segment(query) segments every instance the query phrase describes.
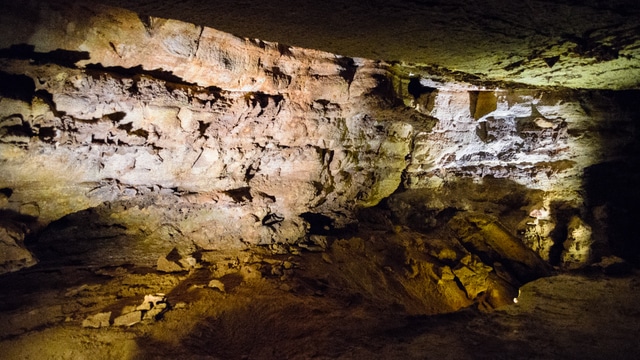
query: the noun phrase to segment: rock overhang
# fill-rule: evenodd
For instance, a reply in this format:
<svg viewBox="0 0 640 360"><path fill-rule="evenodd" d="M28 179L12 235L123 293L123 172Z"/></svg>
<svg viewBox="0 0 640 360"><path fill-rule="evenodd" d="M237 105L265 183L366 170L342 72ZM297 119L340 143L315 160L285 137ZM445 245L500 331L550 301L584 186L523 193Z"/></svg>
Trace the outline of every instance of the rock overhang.
<svg viewBox="0 0 640 360"><path fill-rule="evenodd" d="M265 1L244 7L232 1L219 1L214 4L192 1L165 7L160 4L127 2L111 0L105 2L129 8L147 15L176 18L186 21L209 26L238 35L289 44L299 47L321 49L346 56L385 60L411 66L436 66L466 74L466 78L487 81L502 81L538 87L558 86L579 89L635 89L639 88L640 34L637 24L640 9L635 1L623 0L604 3L596 1L573 2L567 1L556 2L542 1L514 2L495 0L479 3L463 1L353 1L346 4L336 0L322 2L300 1L288 5L273 1Z"/></svg>

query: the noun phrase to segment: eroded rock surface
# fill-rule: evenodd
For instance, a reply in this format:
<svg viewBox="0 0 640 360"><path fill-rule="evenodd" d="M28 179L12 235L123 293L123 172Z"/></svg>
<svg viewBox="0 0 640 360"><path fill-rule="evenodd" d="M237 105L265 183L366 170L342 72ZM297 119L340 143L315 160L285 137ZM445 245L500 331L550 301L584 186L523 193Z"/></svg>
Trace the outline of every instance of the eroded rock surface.
<svg viewBox="0 0 640 360"><path fill-rule="evenodd" d="M377 231L397 232L397 224L416 231L398 251L411 253L421 237L443 227L430 241L442 245L438 255L428 259L399 258L422 282L448 283L441 292L457 292L442 303L441 309L457 309L475 302L503 303L520 284L548 273L549 266L582 267L610 252L608 233L590 230L589 222L606 221L603 208L619 205L585 195L585 172L636 146L634 91L615 93L546 88L523 88L503 83L469 82L449 71L429 72L429 68L347 57L231 35L207 27L147 16L115 8L32 2L24 9L8 5L2 16L1 62L0 143L2 209L30 220L25 229L35 232L29 248L50 266L74 264L96 267L135 263L173 272L191 268L166 257L174 251L186 258L203 252L244 250L264 245L276 253L298 248L327 251L323 261L336 263L330 254L366 216ZM377 271L390 265L374 261ZM423 77L407 75L414 70Z"/></svg>
<svg viewBox="0 0 640 360"><path fill-rule="evenodd" d="M135 254L140 240L146 244L139 255L154 258L168 247L152 251L156 240L185 248L217 249L240 248L255 244L292 243L304 237L311 223L325 222L328 227L343 226L353 221L353 213L358 207L374 205L397 189L409 149L412 127L398 119L419 114L393 109L388 97L389 85L383 64L254 40L242 39L210 29L170 20L146 18L122 10L106 9L99 12L83 7L64 7L55 23L25 23L34 30L30 37L4 37L4 72L16 85L7 87L2 102L3 185L14 193L6 207L13 208L37 198L40 225L61 218L40 243L108 238L109 246L123 246ZM33 7L45 17L50 9L42 3ZM68 222L88 224L80 228L68 227ZM87 29L101 29L87 38ZM118 242L120 236L139 240ZM54 244L46 250L60 251Z"/></svg>
<svg viewBox="0 0 640 360"><path fill-rule="evenodd" d="M235 34L328 51L339 54L430 66L429 75L439 68L460 71L464 76L481 80L516 82L533 86L562 86L591 89L637 89L640 84L640 34L637 20L640 16L639 2L633 0L609 0L560 1L530 0L523 2L488 0L481 3L463 0L393 0L352 0L347 4L339 0L298 0L286 3L267 0L240 7L235 0L219 0L214 3L200 0L191 0L168 4L163 2L134 2L122 0L105 0L99 2L125 7L144 14L173 18L204 25Z"/></svg>

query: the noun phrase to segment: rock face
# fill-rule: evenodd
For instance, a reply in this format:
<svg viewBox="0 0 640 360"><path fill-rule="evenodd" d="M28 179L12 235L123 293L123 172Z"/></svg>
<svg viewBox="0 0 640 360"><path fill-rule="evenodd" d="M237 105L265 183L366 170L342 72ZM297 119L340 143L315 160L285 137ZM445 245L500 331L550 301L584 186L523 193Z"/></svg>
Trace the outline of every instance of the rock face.
<svg viewBox="0 0 640 360"><path fill-rule="evenodd" d="M133 13L112 9L97 12L82 8L65 8L59 24L25 24L34 29L31 38L4 38L5 74L24 94L9 86L2 99L3 171L2 185L13 192L9 208L35 198L40 210L39 222L43 225L66 215L63 222L91 222L88 228L53 227L41 240L55 242L57 238L82 241L79 237L95 239L93 249L106 237L110 246L130 248L130 253L156 257L156 239L182 247L207 249L236 248L251 244L292 243L303 237L310 226L343 226L351 221L356 208L374 205L397 189L409 149L412 127L398 120L404 113L392 111L386 95L389 89L384 66L369 60L344 58L321 52L233 37L215 30L169 20L139 17ZM128 240L132 235L146 244L142 249ZM33 11L52 12L42 4ZM101 29L87 38L87 29ZM37 80L21 74L33 72Z"/></svg>
<svg viewBox="0 0 640 360"><path fill-rule="evenodd" d="M442 72L420 78L409 77L410 67L304 49L235 36L193 24L145 16L114 8L33 2L23 6L7 5L0 18L0 53L2 85L0 89L0 182L4 210L33 220L28 227L37 233L32 247L41 259L92 265L131 263L153 265L173 250L181 254L218 250L317 242L317 237L352 227L367 208L378 206L388 219L426 233L446 224L473 253L454 258L462 264L449 275L463 283L472 277L466 268L486 275L502 266L522 282L549 271L541 258L555 265L589 263L593 254L582 247L607 248L607 234L587 230L606 200L587 204L583 174L595 164L608 161L635 143L633 91L619 94L560 89L505 88L503 84L475 84L456 80L455 74ZM475 298L488 288L467 283L467 296Z"/></svg>
<svg viewBox="0 0 640 360"><path fill-rule="evenodd" d="M640 40L637 23L640 12L640 3L634 0L586 0L582 1L566 0L559 1L535 0L520 2L501 0L487 0L480 3L466 0L428 1L403 0L385 1L353 0L346 4L340 0L298 0L284 4L277 1L263 1L242 7L234 0L205 1L195 0L167 4L163 1L135 2L124 0L100 0L100 4L112 4L153 16L173 18L208 26L228 32L351 56L393 60L410 64L436 65L441 68L460 71L482 80L513 82L535 86L562 86L587 89L637 89L640 84L640 50L637 45ZM423 74L433 74L433 68Z"/></svg>
<svg viewBox="0 0 640 360"><path fill-rule="evenodd" d="M37 262L36 258L24 246L25 229L18 224L4 220L5 221L0 221L0 274L7 272L19 270L25 267L29 267L36 264Z"/></svg>

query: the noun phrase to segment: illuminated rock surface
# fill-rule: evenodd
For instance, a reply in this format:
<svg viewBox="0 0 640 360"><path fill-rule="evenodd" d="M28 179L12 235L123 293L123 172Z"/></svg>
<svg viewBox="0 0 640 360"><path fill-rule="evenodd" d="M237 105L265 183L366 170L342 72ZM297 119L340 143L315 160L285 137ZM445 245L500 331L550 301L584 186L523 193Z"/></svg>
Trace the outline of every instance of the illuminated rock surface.
<svg viewBox="0 0 640 360"><path fill-rule="evenodd" d="M563 269L608 273L610 258L623 275L634 274L629 263L639 262L639 245L630 238L635 220L631 208L640 197L634 185L638 177L638 129L637 34L627 28L614 3L600 25L614 24L586 33L585 45L569 35L561 47L531 39L541 49L535 57L518 52L506 67L504 52L462 63L458 47L470 45L456 34L450 61L442 52L404 62L371 60L236 36L207 27L100 6L72 5L65 2L2 3L0 48L0 272L14 272L41 262L36 267L0 278L8 290L0 300L2 338L22 337L6 344L18 355L21 341L36 340L31 330L46 327L67 332L85 325L106 331L97 335L122 342L103 358L156 356L161 349L176 348L172 356L186 358L209 355L220 357L369 357L361 336L391 341L394 336L379 334L422 323L420 316L454 312L468 307L488 312L511 303L523 284ZM364 334L346 338L358 344L352 355L343 342L332 353L329 334L299 349L272 347L265 337L315 336L326 325L334 329L339 318L352 323L344 332L364 327ZM167 299L154 315L156 329L136 325L142 316L135 303L148 293L167 293ZM388 356L424 351L416 344L398 348L380 345ZM606 279L557 278L598 289ZM615 282L615 287L637 292L637 276ZM496 43L512 43L520 36L501 34ZM387 44L381 48L391 61L398 52ZM348 53L370 55L355 44ZM500 326L501 316L480 326ZM206 351L212 338L224 345ZM531 355L550 355L532 347ZM37 296L28 287L44 287ZM454 315L450 330L460 326ZM150 337L152 347L139 341ZM86 348L71 354L82 357ZM557 288L545 288L556 297Z"/></svg>

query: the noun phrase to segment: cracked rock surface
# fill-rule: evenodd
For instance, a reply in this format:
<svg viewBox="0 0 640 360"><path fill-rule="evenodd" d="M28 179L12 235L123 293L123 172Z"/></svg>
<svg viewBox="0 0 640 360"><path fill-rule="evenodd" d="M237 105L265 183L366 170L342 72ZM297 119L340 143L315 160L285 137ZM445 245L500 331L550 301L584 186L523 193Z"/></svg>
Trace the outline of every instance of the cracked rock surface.
<svg viewBox="0 0 640 360"><path fill-rule="evenodd" d="M579 294L595 289L596 298L609 285L599 272L623 276L611 283L622 303L610 309L638 316L626 304L638 287L631 263L640 263L633 209L638 200L638 128L637 38L627 20L636 11L623 2L575 7L581 15L606 11L590 28L573 18L559 28L543 27L534 15L515 27L522 6L559 15L574 8L537 1L506 5L500 22L481 22L494 16L496 3L472 7L463 3L415 2L358 4L296 3L306 14L337 6L336 12L363 10L355 25L369 14L379 27L353 29L378 37L383 58L352 44L350 52L372 58L352 57L234 35L205 26L155 16L163 11L162 3L137 4L140 12L64 1L14 3L3 1L0 16L0 229L0 274L5 293L0 296L1 343L18 356L25 341L41 341L38 329L62 338L85 325L81 337L98 341L68 353L77 357L100 349L104 358L156 357L163 351L180 358L383 357L422 358L427 345L457 343L453 358L470 357L465 349L501 334L481 355L516 354L523 342L544 343L544 334L567 325L564 319L521 336L519 317L530 326L529 309L544 318L557 314L552 310L527 307L491 317L484 313L505 307L522 293L555 297L562 286L553 287L554 280L541 280L542 290L525 283L563 271L581 272L553 278L575 290L567 301L599 301ZM397 44L378 31L390 24L370 11L385 9L415 25L428 8L432 17L471 23L467 33L448 32L438 21L410 46L402 28L393 33ZM429 333L424 316L465 310L432 321L455 332L478 325L468 340ZM607 349L634 350L620 334L636 328L625 322L608 328ZM579 348L526 349L532 357L583 354ZM429 46L451 40L437 51L414 51L423 40ZM209 9L187 0L174 6L191 6L191 15ZM312 43L327 33L312 31L319 23L307 23ZM345 322L350 324L336 336L326 332ZM370 352L370 339L380 340L379 353ZM298 348L290 347L300 338L315 339ZM283 12L282 29L288 29L287 12ZM579 306L567 318L588 310ZM337 49L352 41L342 36ZM480 25L488 30L482 34L472 31ZM59 357L57 347L47 355ZM146 307L137 306L144 295Z"/></svg>
<svg viewBox="0 0 640 360"><path fill-rule="evenodd" d="M238 35L328 51L343 55L395 61L406 64L429 65L465 73L480 80L515 82L536 86L561 86L591 89L631 89L640 86L640 30L637 20L640 16L640 5L636 0L587 1L565 0L560 1L534 0L515 2L496 0L479 2L460 0L357 0L346 3L336 0L321 1L303 0L288 1L286 5L274 0L255 2L186 0L176 3L106 0L100 2L129 8L147 15L174 18L208 26Z"/></svg>
<svg viewBox="0 0 640 360"><path fill-rule="evenodd" d="M175 247L184 255L198 250L242 249L255 245L293 244L306 241L307 237L355 225L359 211L374 206L400 189L437 194L430 204L410 204L408 208L424 207L432 213L475 210L461 197L452 203L446 192L461 181L483 182L490 178L505 179L543 194L513 201L524 211L511 220L510 231L528 234L533 249L555 265L573 256L549 254L567 239L552 230L567 227L572 216L597 217L585 203L583 173L595 164L609 161L635 142L632 106L636 91L615 94L561 89L503 88L501 83L475 83L437 72L420 78L407 75L407 69L426 69L338 55L230 35L211 28L104 7L90 7L62 2L56 7L34 1L27 9L38 16L20 16L18 7L6 5L2 56L4 85L0 105L4 208L12 221L38 231L35 247L50 261L68 255L67 261L120 264L129 261L151 264ZM537 211L555 212L544 224L528 215ZM606 234L595 234L597 243L607 244ZM585 265L592 254L581 254ZM562 206L565 216L553 209Z"/></svg>

